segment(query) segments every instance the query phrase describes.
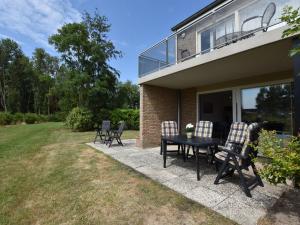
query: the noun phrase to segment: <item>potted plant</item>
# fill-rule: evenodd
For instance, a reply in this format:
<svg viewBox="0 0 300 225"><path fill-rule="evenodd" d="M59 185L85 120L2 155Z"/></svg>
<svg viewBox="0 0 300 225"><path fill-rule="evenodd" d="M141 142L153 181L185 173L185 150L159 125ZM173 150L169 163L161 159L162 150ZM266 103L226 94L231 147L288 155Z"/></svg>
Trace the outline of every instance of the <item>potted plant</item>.
<svg viewBox="0 0 300 225"><path fill-rule="evenodd" d="M186 125L186 129L185 129L187 137L188 138L192 138L193 136L194 128L193 124L190 123Z"/></svg>

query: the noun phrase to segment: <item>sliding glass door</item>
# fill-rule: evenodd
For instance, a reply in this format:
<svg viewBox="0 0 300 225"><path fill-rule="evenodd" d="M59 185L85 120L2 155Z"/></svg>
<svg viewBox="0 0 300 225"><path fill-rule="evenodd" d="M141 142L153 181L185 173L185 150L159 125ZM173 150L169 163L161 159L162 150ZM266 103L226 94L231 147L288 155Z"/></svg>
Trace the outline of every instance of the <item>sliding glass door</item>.
<svg viewBox="0 0 300 225"><path fill-rule="evenodd" d="M232 91L226 91L222 92L212 93L198 95L198 120L211 121L213 122L213 137L216 137L226 141L229 132L230 126L233 121L233 96Z"/></svg>
<svg viewBox="0 0 300 225"><path fill-rule="evenodd" d="M254 86L247 88L233 88L226 91L219 91L207 93L198 93L198 120L206 120L214 122L213 136L226 141L230 126L232 122L239 121L248 123L258 122L263 124L264 129L277 131L278 134L289 135L293 134L293 120L294 116L293 107L293 90L292 83L281 83L281 84L262 86Z"/></svg>
<svg viewBox="0 0 300 225"><path fill-rule="evenodd" d="M290 82L285 84L281 84L275 85L241 89L241 120L248 123L255 122L259 122L264 124L264 128L270 130L276 130L280 134L293 134L293 101L292 86Z"/></svg>

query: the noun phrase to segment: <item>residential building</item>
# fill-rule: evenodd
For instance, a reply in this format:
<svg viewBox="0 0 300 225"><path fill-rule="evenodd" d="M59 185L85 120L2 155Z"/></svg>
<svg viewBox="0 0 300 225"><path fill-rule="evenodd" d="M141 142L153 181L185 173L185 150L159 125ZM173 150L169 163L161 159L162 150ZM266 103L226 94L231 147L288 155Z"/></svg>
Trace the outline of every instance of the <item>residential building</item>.
<svg viewBox="0 0 300 225"><path fill-rule="evenodd" d="M277 130L279 134L294 134L300 129L300 56L292 58L288 56L289 50L300 43L296 36L282 38L282 33L288 26L279 19L285 6L300 7L300 0L217 0L176 25L172 28L173 34L145 51L139 55L139 78L138 82L141 88L140 97L140 143L142 147L156 146L160 143L161 122L167 120L176 120L182 133L187 123L195 123L200 120L208 120L214 122L213 136L226 139L230 124L234 121L244 121L249 123L254 121L263 122L271 129Z"/></svg>

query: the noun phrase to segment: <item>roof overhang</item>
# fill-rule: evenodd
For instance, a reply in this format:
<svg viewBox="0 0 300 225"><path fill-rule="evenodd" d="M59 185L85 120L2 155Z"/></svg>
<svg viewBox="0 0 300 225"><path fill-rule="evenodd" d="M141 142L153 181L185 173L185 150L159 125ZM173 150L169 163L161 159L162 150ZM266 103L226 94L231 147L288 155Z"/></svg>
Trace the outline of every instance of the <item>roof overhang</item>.
<svg viewBox="0 0 300 225"><path fill-rule="evenodd" d="M216 0L214 1L200 10L184 20L179 23L170 29L173 31L176 31L180 29L186 25L192 22L200 17L206 13L212 10L216 7L225 2L229 0Z"/></svg>
<svg viewBox="0 0 300 225"><path fill-rule="evenodd" d="M291 38L281 39L282 31L287 27L282 27L265 33L258 34L255 36L235 43L214 51L172 66L148 75L139 79L139 84L145 84L176 89L182 89L201 86L208 85L256 76L263 74L277 73L283 71L288 71L292 70L292 59L287 55L292 46L292 42Z"/></svg>

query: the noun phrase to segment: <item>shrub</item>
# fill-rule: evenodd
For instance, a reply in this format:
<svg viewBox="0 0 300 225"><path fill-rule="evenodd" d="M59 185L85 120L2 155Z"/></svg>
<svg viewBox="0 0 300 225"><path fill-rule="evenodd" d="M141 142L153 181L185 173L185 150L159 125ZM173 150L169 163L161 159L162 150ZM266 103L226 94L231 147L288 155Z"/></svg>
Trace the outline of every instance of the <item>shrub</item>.
<svg viewBox="0 0 300 225"><path fill-rule="evenodd" d="M66 119L66 114L68 113L62 112L57 112L48 116L48 121L51 122L64 122Z"/></svg>
<svg viewBox="0 0 300 225"><path fill-rule="evenodd" d="M27 124L34 124L39 121L39 116L37 114L33 113L26 113L24 116L24 120L26 123Z"/></svg>
<svg viewBox="0 0 300 225"><path fill-rule="evenodd" d="M13 119L15 124L16 124L24 122L24 114L22 113L17 113L13 114Z"/></svg>
<svg viewBox="0 0 300 225"><path fill-rule="evenodd" d="M101 125L103 120L112 120L110 119L111 117L111 111L107 109L102 109L98 110L99 111L93 113L94 128L95 127L99 127L97 126Z"/></svg>
<svg viewBox="0 0 300 225"><path fill-rule="evenodd" d="M7 125L12 124L13 120L13 118L12 114L3 112L0 112L0 125Z"/></svg>
<svg viewBox="0 0 300 225"><path fill-rule="evenodd" d="M118 124L119 121L125 121L126 127L126 129L133 130L138 130L139 128L139 110L133 109L117 109L112 111L110 117L111 123L115 125Z"/></svg>
<svg viewBox="0 0 300 225"><path fill-rule="evenodd" d="M37 115L37 121L38 123L47 122L48 120L48 116L44 115Z"/></svg>
<svg viewBox="0 0 300 225"><path fill-rule="evenodd" d="M286 183L287 179L295 181L299 179L300 171L300 138L292 137L286 140L278 138L275 131L269 131L263 130L260 134L258 147L257 145L256 149L271 160L259 171L263 178L264 178L273 184Z"/></svg>
<svg viewBox="0 0 300 225"><path fill-rule="evenodd" d="M76 107L77 108L73 108L72 110L68 115L66 119L66 125L74 131L84 131L91 130L93 127L92 114L89 110L84 108Z"/></svg>

